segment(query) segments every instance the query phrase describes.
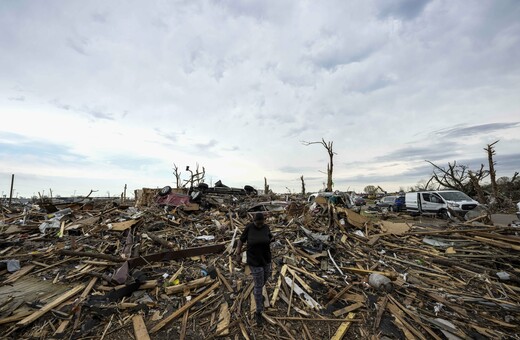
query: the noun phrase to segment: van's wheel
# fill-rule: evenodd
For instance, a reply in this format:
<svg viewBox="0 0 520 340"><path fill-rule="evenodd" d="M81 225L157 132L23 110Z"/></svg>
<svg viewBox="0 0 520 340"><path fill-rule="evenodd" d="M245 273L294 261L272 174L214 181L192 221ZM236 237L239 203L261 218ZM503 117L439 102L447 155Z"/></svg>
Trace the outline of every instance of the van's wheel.
<svg viewBox="0 0 520 340"><path fill-rule="evenodd" d="M394 212L394 210L393 206L389 206L388 209L389 210L387 211Z"/></svg>
<svg viewBox="0 0 520 340"><path fill-rule="evenodd" d="M172 188L170 186L166 186L162 188L159 193L159 196L165 196L169 194L171 192Z"/></svg>
<svg viewBox="0 0 520 340"><path fill-rule="evenodd" d="M442 209L438 212L438 216L442 219L448 219L449 217L448 211L446 209Z"/></svg>

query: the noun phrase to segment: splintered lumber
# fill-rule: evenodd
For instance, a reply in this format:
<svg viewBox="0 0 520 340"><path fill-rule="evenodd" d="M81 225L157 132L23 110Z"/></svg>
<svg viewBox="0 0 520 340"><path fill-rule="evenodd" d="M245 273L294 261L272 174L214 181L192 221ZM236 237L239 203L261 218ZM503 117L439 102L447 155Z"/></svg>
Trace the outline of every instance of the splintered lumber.
<svg viewBox="0 0 520 340"><path fill-rule="evenodd" d="M190 281L186 283L167 287L165 289L166 294L173 294L181 292L206 285L213 282L214 281L210 276L206 276L201 278Z"/></svg>
<svg viewBox="0 0 520 340"><path fill-rule="evenodd" d="M288 269L287 265L284 264L282 267L280 274L278 277L277 283L271 300L271 306L274 306L276 301L278 297L279 292L282 281L282 277L285 277L286 273Z"/></svg>
<svg viewBox="0 0 520 340"><path fill-rule="evenodd" d="M474 236L476 237L470 238L472 239L489 244L502 248L511 249L518 251L520 251L520 246L505 242L494 240L487 238L479 236Z"/></svg>
<svg viewBox="0 0 520 340"><path fill-rule="evenodd" d="M140 234L144 237L147 237L166 248L171 249L175 249L176 247L173 243L168 241L149 231L147 231Z"/></svg>
<svg viewBox="0 0 520 340"><path fill-rule="evenodd" d="M374 322L373 331L375 332L378 328L383 314L386 308L386 307L388 300L388 295L385 295L385 296L379 305L377 306L378 310L375 321Z"/></svg>
<svg viewBox="0 0 520 340"><path fill-rule="evenodd" d="M348 293L346 292L352 288L352 284L350 284L346 286L330 300L326 305L326 307L327 307L333 304L345 294Z"/></svg>
<svg viewBox="0 0 520 340"><path fill-rule="evenodd" d="M217 329L217 334L224 336L229 334L229 329L228 329L230 322L230 314L228 306L228 304L225 300L224 303L221 304L219 314Z"/></svg>
<svg viewBox="0 0 520 340"><path fill-rule="evenodd" d="M138 314L133 317L132 320L135 337L136 339L143 340L150 340L150 338L144 321L142 315Z"/></svg>
<svg viewBox="0 0 520 340"><path fill-rule="evenodd" d="M75 251L63 249L62 248L59 252L64 255L82 257L87 257L104 259L109 261L116 262L125 262L126 260L120 257L104 254L100 253L86 252Z"/></svg>
<svg viewBox="0 0 520 340"><path fill-rule="evenodd" d="M180 335L179 338L180 340L184 340L186 337L187 328L187 324L189 316L189 310L187 310L184 314L183 318L182 318Z"/></svg>
<svg viewBox="0 0 520 340"><path fill-rule="evenodd" d="M333 313L336 317L340 316L349 312L351 312L363 306L364 304L365 303L358 302L351 305L345 307L341 309L334 311Z"/></svg>
<svg viewBox="0 0 520 340"><path fill-rule="evenodd" d="M419 317L406 308L394 298L392 296L388 295L386 297L385 295L385 300L390 299L392 303L413 319L417 323L429 333L433 338L437 340L441 340L431 329L422 323ZM385 305L386 307L386 302Z"/></svg>
<svg viewBox="0 0 520 340"><path fill-rule="evenodd" d="M239 325L241 332L241 333L245 340L250 340L249 336L248 335L246 327L243 322L240 322Z"/></svg>
<svg viewBox="0 0 520 340"><path fill-rule="evenodd" d="M184 258L197 256L214 253L219 253L225 251L225 243L218 244L212 245L193 248L188 248L175 251L168 251L135 258L128 260L129 266L131 268L135 268L136 266L140 266L155 262L174 260Z"/></svg>
<svg viewBox="0 0 520 340"><path fill-rule="evenodd" d="M286 284L287 282L288 287L291 287L291 285L294 285L294 291L302 301L306 304L312 309L320 309L321 307L319 303L315 300L290 278L286 276L284 277Z"/></svg>
<svg viewBox="0 0 520 340"><path fill-rule="evenodd" d="M80 296L80 301L81 301L85 300L88 295L97 281L97 279L99 278L95 277L93 278L92 278L90 282L89 282L87 286Z"/></svg>
<svg viewBox="0 0 520 340"><path fill-rule="evenodd" d="M53 301L48 303L39 310L33 313L17 323L17 326L25 326L33 322L55 307L66 301L73 296L84 289L85 285L82 284L77 286L66 292Z"/></svg>
<svg viewBox="0 0 520 340"><path fill-rule="evenodd" d="M377 273L385 276L389 278L393 281L397 279L399 275L399 274L395 272L387 271L382 272L380 271L366 270L357 268L345 267L341 267L341 269L352 272L356 273L365 274Z"/></svg>
<svg viewBox="0 0 520 340"><path fill-rule="evenodd" d="M388 303L387 304L387 308L401 324L406 330L412 333L418 338L422 340L426 340L426 338L421 332L416 329L406 321L403 314L404 314L396 305L391 302L390 302ZM413 338L415 337L410 337Z"/></svg>
<svg viewBox="0 0 520 340"><path fill-rule="evenodd" d="M21 312L5 318L0 319L0 325L4 324L9 323L15 322L23 319L29 315L30 315L34 312L26 311L25 312Z"/></svg>
<svg viewBox="0 0 520 340"><path fill-rule="evenodd" d="M60 324L58 328L56 330L54 334L55 335L60 335L65 332L65 330L69 324L70 322L70 320L63 320Z"/></svg>
<svg viewBox="0 0 520 340"><path fill-rule="evenodd" d="M233 289L226 278L223 275L217 267L216 270L219 279L224 285L229 292L233 292L234 291Z"/></svg>
<svg viewBox="0 0 520 340"><path fill-rule="evenodd" d="M35 265L27 265L22 268L8 277L3 283L4 285L13 283L23 276L30 272L30 271L36 267Z"/></svg>
<svg viewBox="0 0 520 340"><path fill-rule="evenodd" d="M336 331L331 340L341 340L346 334L352 323L351 319L354 319L355 315L356 314L351 312L347 315L346 319L339 327Z"/></svg>
<svg viewBox="0 0 520 340"><path fill-rule="evenodd" d="M108 228L110 229L108 230L119 231L124 231L130 228L134 225L140 221L138 220L127 220L129 221L118 222L109 224Z"/></svg>
<svg viewBox="0 0 520 340"><path fill-rule="evenodd" d="M187 303L170 315L161 321L151 329L150 333L152 334L157 332L170 322L177 318L185 311L189 309L199 301L208 295L219 286L220 282L216 281L213 285L196 297L192 299Z"/></svg>

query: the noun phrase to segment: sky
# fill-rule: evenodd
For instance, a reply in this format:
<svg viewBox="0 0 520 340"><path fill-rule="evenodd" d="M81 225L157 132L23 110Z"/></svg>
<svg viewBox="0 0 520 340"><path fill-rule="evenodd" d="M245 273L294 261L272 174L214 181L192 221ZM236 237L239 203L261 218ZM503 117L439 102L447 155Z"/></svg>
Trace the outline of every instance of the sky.
<svg viewBox="0 0 520 340"><path fill-rule="evenodd" d="M249 185L263 190L265 177L271 189L277 193L300 192L302 175L308 192L322 189L326 180L327 150L320 144L305 145L301 142L332 141L334 154L334 189L362 192L366 185L378 185L388 192L405 189L431 177L433 168L426 160L442 166L455 162L477 169L487 162L486 145L496 141L496 175L511 177L520 167L520 2L515 0L485 0L465 1L435 0L244 1L236 0L204 1L52 1L2 0L0 8L0 191L9 197L12 173L15 177L13 195L29 197L39 193L66 196L85 195L95 189L98 196L120 196L126 183L128 195L136 189L175 186L174 165L181 171L182 179L188 179L185 167L204 169L209 186L220 180L231 188Z"/></svg>

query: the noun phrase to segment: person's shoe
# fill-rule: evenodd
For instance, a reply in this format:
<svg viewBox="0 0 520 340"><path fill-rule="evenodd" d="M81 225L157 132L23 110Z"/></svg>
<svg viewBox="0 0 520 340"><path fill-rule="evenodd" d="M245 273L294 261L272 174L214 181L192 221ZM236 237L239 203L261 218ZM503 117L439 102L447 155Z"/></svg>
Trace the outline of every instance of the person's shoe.
<svg viewBox="0 0 520 340"><path fill-rule="evenodd" d="M263 322L263 320L262 313L260 312L255 312L255 320L258 326L262 326Z"/></svg>

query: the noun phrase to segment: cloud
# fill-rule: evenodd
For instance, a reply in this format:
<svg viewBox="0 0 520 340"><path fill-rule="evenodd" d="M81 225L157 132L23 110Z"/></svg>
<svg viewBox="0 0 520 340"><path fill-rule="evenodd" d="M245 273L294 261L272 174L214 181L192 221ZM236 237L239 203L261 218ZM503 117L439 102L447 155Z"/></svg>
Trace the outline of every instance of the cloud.
<svg viewBox="0 0 520 340"><path fill-rule="evenodd" d="M491 123L478 125L468 126L461 126L453 128L449 128L434 132L435 134L443 137L451 138L455 138L486 134L502 130L514 128L520 126L520 122L512 122L508 123Z"/></svg>
<svg viewBox="0 0 520 340"><path fill-rule="evenodd" d="M415 18L422 13L424 9L431 0L393 0L395 1L382 2L379 11L379 15L383 17L395 17L399 19L410 20Z"/></svg>
<svg viewBox="0 0 520 340"><path fill-rule="evenodd" d="M78 53L84 56L88 56L88 52L87 54L86 49L88 46L88 42L86 39L76 38L69 38L67 39L66 40L66 45Z"/></svg>
<svg viewBox="0 0 520 340"><path fill-rule="evenodd" d="M47 163L59 164L63 162L69 163L70 162L82 163L86 161L83 156L74 152L68 147L62 144L50 143L42 141L29 140L25 138L14 140L7 142L0 141L0 156L7 158L11 157L15 157L19 160L25 160L27 163L41 158ZM27 164L33 166L33 164Z"/></svg>
<svg viewBox="0 0 520 340"><path fill-rule="evenodd" d="M363 187L363 181L386 181L385 188L429 176L426 159L436 162L485 159L484 144L500 139L496 155L515 155L519 144L513 140L520 130L518 119L520 83L520 4L516 1L494 1L467 3L441 1L339 1L315 2L218 0L203 2L128 3L123 6L116 2L36 2L28 6L18 2L6 2L0 12L0 49L10 52L0 54L0 92L0 114L16 119L14 130L30 144L62 137L67 143L55 150L73 160L45 171L55 174L65 167L75 174L74 153L99 161L100 174L79 174L96 180L121 165L125 171L117 180L127 176L152 185L169 180L158 175L162 171L171 177L170 166L156 163L163 159L174 159L179 164L203 163L216 176L223 178L233 171L225 183L260 181L265 177L281 179L271 187L285 191L284 179L299 187L297 178L303 173L310 190L321 188L324 178L318 177L328 161L322 147L305 148L299 141L325 138L335 142L335 170L346 186L351 179ZM11 152L21 152L32 157L26 169L47 162L34 151L10 148L10 159L17 159ZM502 166L514 167L509 158L496 158ZM3 162L3 169L11 169L12 163ZM62 134L53 135L58 123Z"/></svg>
<svg viewBox="0 0 520 340"><path fill-rule="evenodd" d="M215 140L213 139L205 143L198 143L194 144L194 146L198 151L202 152L206 151L210 151L215 148L218 144L219 143Z"/></svg>
<svg viewBox="0 0 520 340"><path fill-rule="evenodd" d="M401 161L424 160L429 160L434 161L442 159L453 158L459 156L460 152L458 146L450 142L441 142L426 146L421 146L427 142L418 141L419 146L410 146L392 151L384 155L374 158L373 162Z"/></svg>
<svg viewBox="0 0 520 340"><path fill-rule="evenodd" d="M18 96L14 97L9 97L8 100L13 101L18 101L22 102L25 101L25 96Z"/></svg>
<svg viewBox="0 0 520 340"><path fill-rule="evenodd" d="M311 167L299 166L285 166L283 167L279 167L281 168L277 169L283 173L299 174L300 175L304 173L310 172L315 170L315 169Z"/></svg>

